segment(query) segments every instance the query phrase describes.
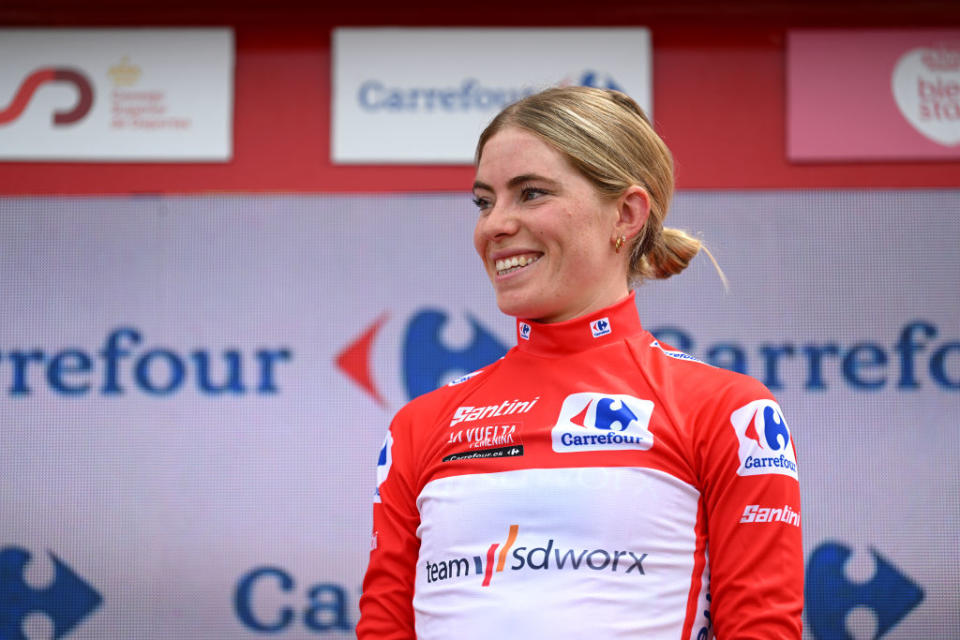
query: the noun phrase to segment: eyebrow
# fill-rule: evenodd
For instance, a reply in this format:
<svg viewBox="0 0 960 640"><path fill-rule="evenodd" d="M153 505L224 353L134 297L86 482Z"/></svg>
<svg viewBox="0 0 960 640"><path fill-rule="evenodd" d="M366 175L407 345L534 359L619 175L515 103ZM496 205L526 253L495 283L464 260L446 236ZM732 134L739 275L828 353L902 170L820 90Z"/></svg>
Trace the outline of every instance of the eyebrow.
<svg viewBox="0 0 960 640"><path fill-rule="evenodd" d="M512 178L507 182L507 187L512 188L524 183L531 182L545 182L553 186L557 185L556 181L537 174L532 173L519 175ZM481 181L475 181L473 185L473 189L481 189L489 191L495 191L491 186Z"/></svg>

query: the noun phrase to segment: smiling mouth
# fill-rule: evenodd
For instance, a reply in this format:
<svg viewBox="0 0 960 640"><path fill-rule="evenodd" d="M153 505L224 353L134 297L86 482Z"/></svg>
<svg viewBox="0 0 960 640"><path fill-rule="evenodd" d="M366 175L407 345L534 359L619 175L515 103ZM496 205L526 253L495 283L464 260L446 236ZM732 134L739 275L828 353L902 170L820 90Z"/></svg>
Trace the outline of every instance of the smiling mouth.
<svg viewBox="0 0 960 640"><path fill-rule="evenodd" d="M501 259L495 261L495 267L497 275L501 276L509 274L524 268L539 260L543 254L524 254L526 255L513 256L509 258Z"/></svg>

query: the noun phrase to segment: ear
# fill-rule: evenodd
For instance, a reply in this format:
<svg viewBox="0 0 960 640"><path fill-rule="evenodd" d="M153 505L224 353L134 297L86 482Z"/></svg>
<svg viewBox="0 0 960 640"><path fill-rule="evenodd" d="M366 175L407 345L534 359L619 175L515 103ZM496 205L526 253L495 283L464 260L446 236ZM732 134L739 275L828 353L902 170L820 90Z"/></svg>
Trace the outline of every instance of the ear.
<svg viewBox="0 0 960 640"><path fill-rule="evenodd" d="M648 218L650 210L650 199L646 189L637 185L632 185L617 199L617 209L618 217L615 227L615 236L623 236L628 242L640 232Z"/></svg>

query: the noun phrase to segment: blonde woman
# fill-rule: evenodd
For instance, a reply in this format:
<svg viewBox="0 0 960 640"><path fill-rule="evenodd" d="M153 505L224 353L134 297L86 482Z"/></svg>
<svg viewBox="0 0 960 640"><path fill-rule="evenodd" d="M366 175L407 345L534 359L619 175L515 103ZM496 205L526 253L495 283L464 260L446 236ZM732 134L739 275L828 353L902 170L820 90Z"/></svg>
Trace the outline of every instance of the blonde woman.
<svg viewBox="0 0 960 640"><path fill-rule="evenodd" d="M641 110L629 97L614 91L569 87L546 90L505 108L484 131L478 143L474 193L479 212L473 240L503 313L516 317L517 343L503 359L408 404L394 418L381 451L374 511L374 542L360 606L359 638L483 639L516 638L772 639L801 637L803 570L796 456L788 427L771 392L752 378L706 365L662 343L642 328L631 288L648 278L665 278L681 272L702 247L696 239L663 225L673 190L672 158Z"/></svg>

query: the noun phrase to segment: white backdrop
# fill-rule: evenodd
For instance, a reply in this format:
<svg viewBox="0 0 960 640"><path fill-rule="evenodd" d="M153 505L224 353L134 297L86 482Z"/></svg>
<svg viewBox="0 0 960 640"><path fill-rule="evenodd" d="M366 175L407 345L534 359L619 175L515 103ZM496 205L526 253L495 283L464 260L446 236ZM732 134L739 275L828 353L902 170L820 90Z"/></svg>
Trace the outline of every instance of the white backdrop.
<svg viewBox="0 0 960 640"><path fill-rule="evenodd" d="M512 321L500 315L472 247L473 207L466 194L419 196L262 196L0 199L0 637L143 638L351 637L368 546L375 458L392 413L417 389L442 382L512 343ZM808 593L805 633L812 638L867 638L951 637L960 629L958 429L960 402L960 191L881 192L706 192L678 194L670 224L703 233L732 283L728 295L705 257L676 279L642 286L637 299L644 325L700 358L738 365L773 388L787 415L799 450ZM421 329L431 310L447 323L436 338Z"/></svg>

